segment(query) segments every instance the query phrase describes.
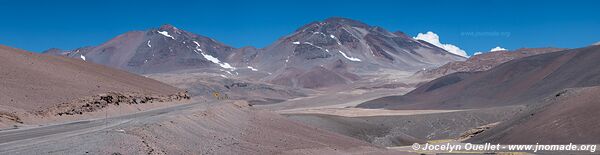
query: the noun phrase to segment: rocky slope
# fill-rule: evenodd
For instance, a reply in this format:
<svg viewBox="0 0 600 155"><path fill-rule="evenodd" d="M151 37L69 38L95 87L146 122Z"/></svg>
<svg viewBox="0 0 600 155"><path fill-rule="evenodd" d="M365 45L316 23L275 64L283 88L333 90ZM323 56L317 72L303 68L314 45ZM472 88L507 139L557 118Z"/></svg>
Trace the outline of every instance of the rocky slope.
<svg viewBox="0 0 600 155"><path fill-rule="evenodd" d="M415 75L417 77L433 79L446 75L457 72L470 72L483 71L488 70L503 63L513 60L529 56L552 52L561 51L567 49L559 48L523 48L513 51L505 51L507 50L500 51L488 52L483 54L475 55L471 57L465 61L460 61L450 62L440 67L436 68L428 69L417 72Z"/></svg>
<svg viewBox="0 0 600 155"><path fill-rule="evenodd" d="M50 115L58 115L59 111L70 110L66 107L78 107L77 105L88 103L88 101L94 104L93 100L81 101L81 99L111 92L125 94L132 97L128 100L123 100L123 104L135 102L135 98L152 98L157 102L164 99L170 98L174 100L188 98L184 91L160 82L130 73L91 63L87 63L81 60L67 58L63 57L37 54L4 46L0 46L0 80L0 108L0 113L11 114L6 116L20 116L33 114ZM50 110L57 113L44 113ZM64 108L56 107L59 105L65 105Z"/></svg>
<svg viewBox="0 0 600 155"><path fill-rule="evenodd" d="M537 143L544 144L566 144L570 143L579 144L596 144L600 142L596 137L600 136L600 131L595 129L600 128L600 116L596 114L600 107L600 99L597 94L600 93L600 87L597 86L593 87L577 88L565 89L565 90L547 97L541 105L535 106L531 106L529 111L522 114L491 129L468 140L468 142L483 143L488 142L506 144L533 144Z"/></svg>
<svg viewBox="0 0 600 155"><path fill-rule="evenodd" d="M273 74L267 77L267 81L288 86L314 88L350 83L361 78L360 74L377 71L382 68L390 68L400 70L417 70L441 65L448 62L464 60L465 58L452 54L442 49L425 42L418 41L400 32L390 32L380 27L368 25L364 23L350 19L334 17L308 24L300 28L293 33L280 39L260 52L253 61L256 66Z"/></svg>
<svg viewBox="0 0 600 155"><path fill-rule="evenodd" d="M453 109L478 108L500 106L519 104L526 104L537 103L540 99L567 88L596 86L599 85L600 71L596 66L600 65L600 46L590 46L590 47L547 53L523 58L507 62L487 71L471 73L456 73L441 77L430 82L422 85L404 96L390 96L368 101L359 105L359 107L372 108L413 109Z"/></svg>

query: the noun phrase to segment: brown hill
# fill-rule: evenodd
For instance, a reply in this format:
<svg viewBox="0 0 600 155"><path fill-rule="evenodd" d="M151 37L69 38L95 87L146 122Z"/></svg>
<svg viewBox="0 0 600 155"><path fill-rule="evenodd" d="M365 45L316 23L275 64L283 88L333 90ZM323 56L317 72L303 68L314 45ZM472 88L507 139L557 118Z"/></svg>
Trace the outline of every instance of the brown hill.
<svg viewBox="0 0 600 155"><path fill-rule="evenodd" d="M453 73L458 72L468 72L483 71L488 70L503 63L513 60L529 56L552 52L567 50L563 48L522 48L514 51L501 51L489 52L482 54L476 55L471 57L465 61L458 61L450 62L440 67L421 71L415 73L415 76L432 79L436 78Z"/></svg>
<svg viewBox="0 0 600 155"><path fill-rule="evenodd" d="M530 111L509 121L505 122L490 130L476 136L468 140L469 142L480 143L488 142L506 144L533 144L537 143L544 144L566 144L570 143L579 144L595 144L600 143L599 136L600 138L600 117L597 113L600 109L600 98L598 95L600 92L600 87L592 87L568 89L551 96L544 105L535 107Z"/></svg>
<svg viewBox="0 0 600 155"><path fill-rule="evenodd" d="M97 96L101 94L109 97L113 94L124 95L123 100L129 97L152 97L176 95L183 91L176 88L157 81L133 74L80 60L65 57L37 54L0 45L0 80L0 113L24 112L29 113L37 111L43 111L62 103L72 102L85 97Z"/></svg>
<svg viewBox="0 0 600 155"><path fill-rule="evenodd" d="M455 73L437 79L423 85L403 96L390 96L368 101L359 105L358 107L369 108L412 109L454 109L477 108L491 107L509 105L534 103L547 96L557 92L566 88L594 86L600 85L600 68L596 67L600 65L600 46L591 46L589 47L549 53L527 57L507 62L492 69L487 71L471 73Z"/></svg>

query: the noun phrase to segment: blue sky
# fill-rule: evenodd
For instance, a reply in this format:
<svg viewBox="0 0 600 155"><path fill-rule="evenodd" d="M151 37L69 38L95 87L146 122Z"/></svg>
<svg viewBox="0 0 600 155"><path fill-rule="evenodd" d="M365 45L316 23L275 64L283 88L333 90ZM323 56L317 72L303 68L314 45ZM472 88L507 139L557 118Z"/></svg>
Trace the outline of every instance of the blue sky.
<svg viewBox="0 0 600 155"><path fill-rule="evenodd" d="M277 39L312 21L322 20L329 17L336 16L355 19L371 25L380 26L392 31L402 31L412 36L432 30L439 35L442 43L450 43L463 49L470 54L480 51L487 51L496 46L512 49L524 47L563 47L572 48L586 46L600 40L600 12L597 8L600 1L536 1L508 0L453 0L403 1L395 0L335 1L319 0L275 1L175 1L132 0L126 1L119 0L87 1L54 1L0 0L0 44L38 52L54 47L67 49L100 44L119 34L133 30L144 30L168 23L182 29L213 38L234 47L250 46L263 47L269 45Z"/></svg>

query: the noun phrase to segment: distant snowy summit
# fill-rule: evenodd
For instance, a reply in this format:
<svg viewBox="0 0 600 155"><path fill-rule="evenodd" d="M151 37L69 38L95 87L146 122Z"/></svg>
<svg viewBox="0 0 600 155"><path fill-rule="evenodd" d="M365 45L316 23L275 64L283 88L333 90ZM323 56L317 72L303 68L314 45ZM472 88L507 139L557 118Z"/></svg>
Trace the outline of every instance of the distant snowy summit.
<svg viewBox="0 0 600 155"><path fill-rule="evenodd" d="M316 21L301 27L291 34L285 36L265 48L259 49L252 47L236 48L229 46L210 38L182 30L167 24L160 27L143 31L133 31L122 34L98 46L86 47L66 51L55 49L46 50L46 54L63 55L88 61L141 74L169 72L181 70L208 70L222 73L224 77L241 76L240 72L255 72L259 74L258 78L268 82L296 87L323 87L328 85L345 84L360 79L362 74L378 70L382 68L412 71L440 66L449 62L466 60L461 56L447 51L433 44L410 37L401 32L391 32L376 26L371 26L355 20L344 18L334 17L320 21ZM315 79L330 79L330 81ZM320 81L328 83L322 85Z"/></svg>
<svg viewBox="0 0 600 155"><path fill-rule="evenodd" d="M228 56L236 50L236 49L214 40L210 38L184 31L167 24L155 29L143 31L133 31L122 34L98 46L80 48L68 51L62 51L55 49L48 50L44 53L59 55L64 55L77 58L84 58L88 61L105 65L137 73L152 73L167 72L177 70L205 68L213 67L230 70L235 69L231 65L223 61Z"/></svg>

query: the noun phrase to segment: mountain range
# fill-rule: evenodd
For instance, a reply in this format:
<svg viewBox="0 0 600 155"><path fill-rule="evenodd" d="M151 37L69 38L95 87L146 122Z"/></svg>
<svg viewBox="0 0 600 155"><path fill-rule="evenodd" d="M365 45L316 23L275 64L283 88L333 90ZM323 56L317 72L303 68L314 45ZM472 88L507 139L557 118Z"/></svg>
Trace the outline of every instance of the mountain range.
<svg viewBox="0 0 600 155"><path fill-rule="evenodd" d="M450 62L442 66L435 68L418 71L415 75L416 77L434 79L446 75L457 72L472 72L483 71L488 70L508 61L530 56L546 53L559 51L566 50L565 48L521 48L516 50L512 51L505 50L489 52L472 56L465 61L460 61Z"/></svg>
<svg viewBox="0 0 600 155"><path fill-rule="evenodd" d="M467 58L445 50L436 43L416 39L399 31L394 32L347 18L332 17L324 20L311 22L284 36L264 48L248 47L236 48L204 36L185 31L168 24L142 31L132 31L119 35L100 45L77 48L72 50L50 49L38 54L0 45L0 117L0 128L26 128L15 130L0 131L0 144L13 147L1 147L0 152L30 151L20 142L29 141L64 150L64 144L87 144L73 151L113 148L118 152L179 153L202 152L208 154L237 154L244 152L259 154L284 153L289 151L300 154L328 154L352 152L380 154L390 149L407 150L392 147L442 140L449 143L552 144L598 144L600 121L596 114L600 107L600 45L572 49L556 48L523 48L512 51L497 47L488 52ZM39 143L41 136L54 137L50 140ZM65 136L69 131L85 133ZM87 119L80 122L65 122L79 119ZM42 126L53 122L62 124Z"/></svg>
<svg viewBox="0 0 600 155"><path fill-rule="evenodd" d="M253 72L255 79L271 83L295 87L308 88L316 88L342 84L347 84L360 79L362 74L375 72L383 68L407 71L413 71L440 66L449 62L465 60L465 58L451 53L424 41L414 39L401 32L391 32L376 26L371 26L361 22L345 18L332 17L321 21L316 21L303 26L291 34L282 37L272 44L264 48L256 48L252 47L236 48L229 46L210 38L181 30L171 25L164 25L158 28L144 31L133 31L122 34L98 46L83 47L72 50L49 49L43 53L68 56L140 74L160 73L184 70L198 70L222 73L225 77L244 76L241 72Z"/></svg>
<svg viewBox="0 0 600 155"><path fill-rule="evenodd" d="M529 103L554 94L566 88L595 86L600 84L596 79L600 78L600 70L596 69L592 66L600 65L600 62L595 60L599 55L600 46L592 46L588 47L541 54L514 60L501 64L489 70L478 72L459 72L440 77L420 86L414 90L402 96L390 96L368 101L358 106L361 107L401 109L423 109L421 108L446 109L481 108L495 106L502 106Z"/></svg>

